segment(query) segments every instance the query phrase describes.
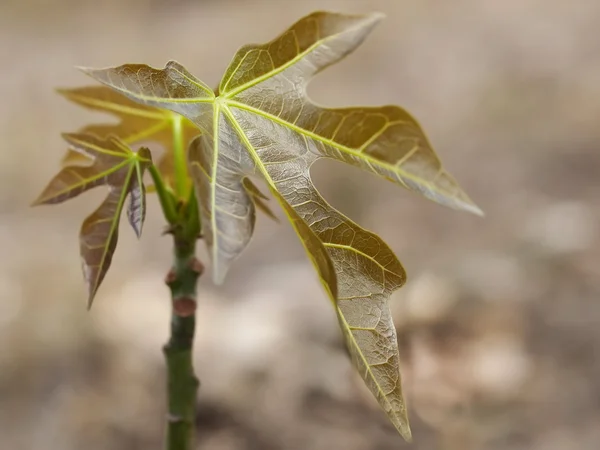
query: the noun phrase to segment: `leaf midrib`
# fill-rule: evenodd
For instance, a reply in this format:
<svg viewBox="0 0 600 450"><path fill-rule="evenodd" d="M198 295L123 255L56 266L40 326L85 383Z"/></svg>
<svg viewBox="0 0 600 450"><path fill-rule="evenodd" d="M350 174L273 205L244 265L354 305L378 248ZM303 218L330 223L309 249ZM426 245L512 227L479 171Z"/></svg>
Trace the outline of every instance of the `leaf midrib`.
<svg viewBox="0 0 600 450"><path fill-rule="evenodd" d="M219 148L219 142L220 128L219 126L222 103L218 101L213 101L213 158L211 170L212 174L210 181L211 187L211 226L213 235L212 256L213 263L216 271L219 266L217 257L219 248L217 223L216 218L217 213L216 208L216 192ZM217 275L222 276L221 274L217 273Z"/></svg>
<svg viewBox="0 0 600 450"><path fill-rule="evenodd" d="M129 97L132 96L140 100L145 102L164 103L187 104L194 103L214 103L215 99L213 92L211 97L195 97L177 98L173 98L154 96L150 96L135 92L115 86L112 84L108 84L111 88ZM149 104L150 107L155 105Z"/></svg>
<svg viewBox="0 0 600 450"><path fill-rule="evenodd" d="M231 73L225 84L222 91L219 85L219 90L222 94L223 98L229 99L242 92L274 76L292 66L313 50L328 40L332 36L321 40L319 40L309 47L303 52L299 53L289 61L278 67L273 69L265 74L253 79L230 91L225 90L243 62L250 53L250 50L244 55L236 67ZM250 49L253 50L263 50L259 48Z"/></svg>
<svg viewBox="0 0 600 450"><path fill-rule="evenodd" d="M383 272L387 272L398 277L399 275L388 268L382 265L376 258L365 253L353 247L348 245L329 243L323 243L327 247L341 249L350 250L355 252L359 255L369 260L379 267Z"/></svg>
<svg viewBox="0 0 600 450"><path fill-rule="evenodd" d="M431 184L419 177L404 171L400 166L396 166L374 158L366 153L361 152L302 128L295 125L274 115L240 102L228 99L223 102L229 107L233 107L250 112L284 126L297 133L347 153L353 156L366 161L367 163L375 165L399 174L399 181L405 188L410 189L402 178L408 179L420 185L425 186L444 196L451 196L451 193L446 193L441 191ZM458 203L469 209L474 207L463 201L452 196L453 199Z"/></svg>
<svg viewBox="0 0 600 450"><path fill-rule="evenodd" d="M55 194L50 197L41 200L40 203L46 202L54 198L58 198L66 194L71 191L81 188L98 180L102 178L107 177L121 169L123 167L131 163L131 159L127 159L122 162L92 177L83 179L79 182L75 184L71 184L64 189Z"/></svg>
<svg viewBox="0 0 600 450"><path fill-rule="evenodd" d="M152 119L161 120L171 112L162 113L159 109L155 112L141 109L137 109L129 106L122 105L102 100L94 99L86 96L74 94L64 94L72 99L88 106L92 106L103 111L109 111L125 115L141 117Z"/></svg>
<svg viewBox="0 0 600 450"><path fill-rule="evenodd" d="M144 129L136 134L133 134L123 139L124 142L131 144L137 142L146 138L151 139L152 136L162 131L168 127L172 120L170 117L166 117L165 119L150 127Z"/></svg>
<svg viewBox="0 0 600 450"><path fill-rule="evenodd" d="M248 55L250 50L256 50L260 51L277 41L281 36L276 38L262 46L258 46L249 50L240 61L236 67L231 73L224 85L220 84L219 89L225 99L229 99L242 92L282 72L293 65L317 48L329 41L349 32L353 31L362 25L358 24L357 25L349 27L338 33L330 35L326 37L317 39L315 43L310 46L304 51L299 53L293 58L281 65L264 74L245 83L230 91L225 90L233 77L237 72L239 67ZM223 91L220 87L223 86Z"/></svg>
<svg viewBox="0 0 600 450"><path fill-rule="evenodd" d="M126 151L112 151L94 144L88 141L74 137L73 135L67 135L68 137L67 141L70 143L75 143L79 144L80 148L72 148L79 153L83 152L87 154L85 149L90 149L102 154L122 158L126 155L134 153L130 149L126 148ZM95 154L90 156L93 158L96 158ZM113 142L118 142L118 141L113 139ZM124 147L118 147L122 149Z"/></svg>
<svg viewBox="0 0 600 450"><path fill-rule="evenodd" d="M269 174L266 167L258 155L241 127L233 115L226 102L222 102L222 106L223 112L227 117L253 160L267 183L269 189L274 190L275 188L275 183ZM320 277L321 281L329 294L331 290L327 281ZM317 268L317 273L321 273L312 257L311 259L311 263ZM284 212L288 217L293 225L293 220L286 211L284 207ZM335 305L335 298L331 300ZM279 198L279 195L274 197Z"/></svg>

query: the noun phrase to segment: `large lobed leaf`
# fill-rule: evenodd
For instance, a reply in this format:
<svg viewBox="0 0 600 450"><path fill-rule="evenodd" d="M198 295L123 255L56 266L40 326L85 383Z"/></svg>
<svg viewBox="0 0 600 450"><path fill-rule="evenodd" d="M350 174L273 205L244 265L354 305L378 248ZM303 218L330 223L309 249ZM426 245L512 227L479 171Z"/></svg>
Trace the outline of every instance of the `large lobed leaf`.
<svg viewBox="0 0 600 450"><path fill-rule="evenodd" d="M52 180L33 205L61 203L95 187L104 185L109 188L108 195L98 208L84 220L80 233L80 250L84 275L88 286L88 304L90 307L96 293L110 266L117 243L119 222L123 208L127 203L127 219L138 237L141 235L145 214L146 205L143 178L144 171L152 162L149 150L142 147L136 152L132 151L124 142L112 136L104 140L89 134L64 134L63 136L70 145L72 150L93 161L91 165L85 166L74 164L63 168Z"/></svg>
<svg viewBox="0 0 600 450"><path fill-rule="evenodd" d="M395 331L388 305L388 296L405 282L405 273L398 259L378 236L361 228L329 205L312 184L309 171L312 164L320 158L337 159L371 172L446 206L479 214L479 210L442 166L419 125L405 110L396 106L344 108L323 108L312 103L305 92L311 77L356 49L382 18L382 14L354 15L316 12L300 20L271 42L261 45L246 45L238 51L224 75L216 93L176 62L170 61L163 70L134 64L104 69L84 69L92 77L136 102L181 114L195 124L203 133L190 144L189 161L199 200L207 244L212 258L214 280L221 283L232 263L248 244L254 228L254 205L247 183L248 177L257 176L263 180L280 203L301 239L334 305L354 363L367 385L401 435L410 440L410 430L401 388L398 350Z"/></svg>

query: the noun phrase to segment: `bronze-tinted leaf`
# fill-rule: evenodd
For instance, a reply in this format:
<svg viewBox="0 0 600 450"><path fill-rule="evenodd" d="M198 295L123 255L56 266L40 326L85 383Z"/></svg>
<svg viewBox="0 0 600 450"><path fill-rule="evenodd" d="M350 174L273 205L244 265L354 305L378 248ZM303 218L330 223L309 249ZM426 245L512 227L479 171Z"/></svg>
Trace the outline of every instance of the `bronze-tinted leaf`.
<svg viewBox="0 0 600 450"><path fill-rule="evenodd" d="M120 216L127 197L129 196L128 215L129 221L137 235L141 234L145 213L145 192L142 179L144 171L151 163L150 151L144 147L135 153L116 137L101 139L91 135L81 134L64 134L64 138L71 146L72 150L91 160L91 164L85 166L75 165L64 167L51 181L34 204L51 204L63 202L102 184L109 187L109 193L98 209L84 220L80 233L80 247L84 276L88 286L89 296L87 301L90 305L110 266L117 243Z"/></svg>
<svg viewBox="0 0 600 450"><path fill-rule="evenodd" d="M111 114L119 118L119 123L113 124L87 125L78 132L85 134L91 134L103 138L113 135L117 136L124 142L131 145L140 142L156 142L162 145L165 151L162 157L158 159L157 166L166 183L171 186L175 186L174 150L174 131L175 127L181 127L182 146L186 149L189 143L200 131L189 121L178 114L162 109L155 108L137 103L120 94L113 89L101 85L57 90L61 95L79 105L92 110ZM69 150L62 161L64 166L86 163L86 158L74 150Z"/></svg>
<svg viewBox="0 0 600 450"><path fill-rule="evenodd" d="M104 69L93 69L81 68L84 72L123 95L144 105L153 107L164 108L182 115L196 124L202 124L201 129L211 128L212 124L212 105L215 98L213 90L192 75L181 65L174 61L169 61L164 69L157 69L141 64L129 64L114 68Z"/></svg>
<svg viewBox="0 0 600 450"><path fill-rule="evenodd" d="M401 389L398 349L395 332L387 303L390 294L405 282L404 270L387 245L377 236L361 228L328 205L312 185L309 169L320 158L334 158L362 168L447 206L479 214L479 209L444 169L416 120L400 107L323 108L311 102L306 93L307 85L313 75L342 59L358 47L381 19L381 14L355 15L316 12L300 20L274 40L263 45L247 45L238 51L222 79L216 94L173 60L160 70L143 65L125 65L113 68L84 70L92 77L137 102L182 114L202 131L202 137L194 141L189 157L214 268L214 279L220 282L233 261L248 244L254 225L254 203L261 199L245 181L252 176L262 177L287 214L317 269L324 286L332 299L354 363L367 385L400 433L410 440L410 430Z"/></svg>

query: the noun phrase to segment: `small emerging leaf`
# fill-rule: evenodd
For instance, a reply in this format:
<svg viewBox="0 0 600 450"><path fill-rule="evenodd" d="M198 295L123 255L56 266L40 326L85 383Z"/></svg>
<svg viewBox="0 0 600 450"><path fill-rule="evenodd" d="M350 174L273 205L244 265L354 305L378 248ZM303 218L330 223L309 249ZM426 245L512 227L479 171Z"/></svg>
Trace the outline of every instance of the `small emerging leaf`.
<svg viewBox="0 0 600 450"><path fill-rule="evenodd" d="M148 148L141 148L138 152L134 152L116 137L101 139L91 135L81 134L64 134L64 138L71 145L71 149L91 161L90 166L70 165L64 168L53 178L33 205L60 203L100 185L109 187L109 193L98 209L84 220L80 233L80 250L84 275L89 291L88 304L90 307L96 293L110 266L118 239L118 227L122 210L128 196L128 219L136 234L140 237L145 216L145 191L142 179L145 170L152 162Z"/></svg>
<svg viewBox="0 0 600 450"><path fill-rule="evenodd" d="M113 135L118 136L121 140L130 145L139 142L156 142L164 146L165 152L157 163L157 167L168 185L173 186L175 182L173 143L174 138L173 134L174 122L181 120L181 116L169 111L139 104L105 86L90 86L71 89L58 89L59 93L69 100L79 105L92 110L109 113L120 119L118 124L87 125L78 132L85 134L91 134L103 138ZM199 130L190 121L183 119L182 123L183 143L185 148L194 137L199 134ZM63 165L85 164L88 158L75 151L69 150L63 159Z"/></svg>
<svg viewBox="0 0 600 450"><path fill-rule="evenodd" d="M273 220L277 222L279 221L276 216L267 204L266 202L268 199L250 179L244 177L243 181L243 185L254 204L257 209L258 209Z"/></svg>
<svg viewBox="0 0 600 450"><path fill-rule="evenodd" d="M260 197L248 183L248 177L261 177L282 206L300 237L333 303L353 361L364 381L401 435L410 440L410 430L401 388L398 345L388 305L389 295L405 283L405 272L397 258L378 236L361 228L330 206L315 189L310 178L310 166L320 158L337 159L361 168L418 193L443 205L477 214L481 212L443 167L418 123L408 112L397 106L341 108L324 108L313 103L307 96L307 85L314 75L345 57L359 46L382 18L381 14L355 15L316 12L298 21L278 37L264 45L246 45L237 52L225 73L216 94L176 61L169 61L163 70L136 63L105 69L84 69L90 76L140 104L164 109L183 115L199 128L203 134L192 142L188 157L199 201L206 242L212 259L214 281L221 282L235 258L246 248L253 232L255 204L260 208Z"/></svg>

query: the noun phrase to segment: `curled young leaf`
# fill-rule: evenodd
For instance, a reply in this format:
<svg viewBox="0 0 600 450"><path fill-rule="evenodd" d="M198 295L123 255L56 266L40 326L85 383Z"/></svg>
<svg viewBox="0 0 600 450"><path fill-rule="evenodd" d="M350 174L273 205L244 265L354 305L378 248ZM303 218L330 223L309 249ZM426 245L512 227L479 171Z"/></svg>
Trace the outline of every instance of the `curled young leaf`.
<svg viewBox="0 0 600 450"><path fill-rule="evenodd" d="M112 136L106 139L101 139L91 135L81 134L64 134L63 136L70 145L72 150L90 159L92 163L86 166L72 165L63 168L52 180L33 205L61 203L102 184L109 188L109 193L98 209L85 219L80 230L80 247L84 276L88 286L89 295L88 301L89 307L110 266L118 239L118 230L121 213L128 197L128 219L136 234L140 237L145 216L145 191L143 183L143 173L152 162L148 148L141 148L135 153L128 146L117 138Z"/></svg>
<svg viewBox="0 0 600 450"><path fill-rule="evenodd" d="M332 299L354 363L367 385L402 436L410 440L410 430L401 389L396 336L387 302L390 294L405 282L404 270L387 245L377 236L361 228L327 204L312 184L309 171L312 164L320 158L334 158L359 167L405 187L443 205L477 214L481 212L443 167L416 120L400 107L323 108L311 102L306 93L307 85L313 75L342 59L358 47L381 19L381 14L355 15L316 12L300 20L278 37L264 45L246 45L238 51L222 79L216 94L179 64L171 60L163 70L137 64L104 69L84 69L90 76L136 102L181 114L195 124L203 134L195 140L189 153L189 161L198 196L216 282L222 281L230 265L248 244L254 225L254 204L260 197L253 194L246 181L251 176L261 177L278 200L294 226L318 272L324 286Z"/></svg>
<svg viewBox="0 0 600 450"><path fill-rule="evenodd" d="M243 184L245 189L247 193L250 197L253 202L255 207L273 220L277 222L279 221L277 217L273 212L266 202L268 199L259 189L249 178L243 178Z"/></svg>

